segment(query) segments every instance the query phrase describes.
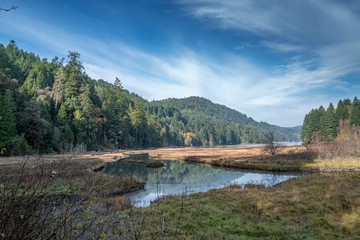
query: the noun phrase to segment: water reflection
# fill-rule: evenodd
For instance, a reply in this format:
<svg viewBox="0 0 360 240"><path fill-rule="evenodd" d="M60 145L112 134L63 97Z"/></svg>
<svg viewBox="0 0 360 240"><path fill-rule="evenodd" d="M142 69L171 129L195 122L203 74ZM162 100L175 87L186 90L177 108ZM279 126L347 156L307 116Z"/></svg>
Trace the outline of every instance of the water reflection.
<svg viewBox="0 0 360 240"><path fill-rule="evenodd" d="M233 184L260 183L267 186L271 186L291 178L298 176L299 174L285 173L287 174L256 172L241 170L227 169L198 164L189 164L179 161L162 161L165 165L164 167L155 169L153 168L148 168L144 165L140 164L128 163L119 161L114 163L108 164L105 168L105 172L115 174L136 178L146 183L144 190L138 191L127 195L135 206L147 206L157 198L166 195L170 195L189 194L199 192L205 192L211 189L220 188Z"/></svg>

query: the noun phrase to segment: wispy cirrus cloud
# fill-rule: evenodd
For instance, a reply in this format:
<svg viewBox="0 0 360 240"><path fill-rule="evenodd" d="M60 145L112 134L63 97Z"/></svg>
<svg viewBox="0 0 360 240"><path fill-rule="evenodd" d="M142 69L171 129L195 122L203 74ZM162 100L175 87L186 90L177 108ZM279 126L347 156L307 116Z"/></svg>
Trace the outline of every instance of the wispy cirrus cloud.
<svg viewBox="0 0 360 240"><path fill-rule="evenodd" d="M270 41L263 41L262 44L263 45L271 49L276 52L284 53L293 52L300 52L305 50L305 47L298 45L291 44L287 43L282 43Z"/></svg>
<svg viewBox="0 0 360 240"><path fill-rule="evenodd" d="M355 96L359 89L357 82L346 77L360 73L360 17L358 11L346 2L327 0L313 1L309 0L299 1L291 1L271 0L267 1L255 0L245 0L237 1L225 0L221 1L201 0L182 0L177 2L184 6L188 15L205 23L209 27L220 28L226 31L230 29L238 31L243 34L249 33L253 35L254 42L249 44L265 47L278 54L286 53L287 64L273 64L274 71L267 72L268 76L254 81L254 85L248 90L249 104L258 109L276 109L280 106L285 108L289 104L307 110L330 101L335 101L344 96ZM303 110L299 110L303 114L307 112ZM359 4L353 1L353 5ZM289 57L290 53L294 57ZM255 111L254 116L258 115Z"/></svg>
<svg viewBox="0 0 360 240"><path fill-rule="evenodd" d="M342 94L347 94L357 89L345 79L346 75L359 72L360 66L360 33L358 25L358 17L350 9L331 1L298 1L238 1L182 0L180 6L185 6L190 16L213 23L218 27L249 32L260 37L257 42L250 42L239 45L237 49L266 47L278 53L294 54L286 63L274 63L268 68L264 68L251 58L230 52L223 52L220 58L195 51L191 46L178 45L176 49L168 49L161 53L139 48L119 38L114 40L105 40L94 36L76 34L58 26L49 24L40 20L33 20L24 13L11 18L5 17L0 19L0 24L3 28L2 33L17 39L30 39L46 53L45 49L55 54L66 55L68 50L80 51L87 74L94 78L107 80L112 83L117 76L123 81L126 88L143 96L149 100L173 97L186 97L194 95L206 97L218 103L224 104L247 114L255 119L286 126L301 124L303 117L311 108L334 101ZM318 92L312 95L317 89L333 89L340 88L339 92L330 98ZM330 38L321 44L313 43L312 38L324 39ZM311 51L311 58L302 56L304 51ZM309 14L308 18L302 14ZM331 29L328 23L333 24ZM350 92L349 86L353 87Z"/></svg>
<svg viewBox="0 0 360 240"><path fill-rule="evenodd" d="M178 3L185 6L188 14L201 20L208 21L215 26L226 29L235 29L250 32L257 35L264 36L270 35L305 43L316 43L316 39L320 44L325 40L329 41L346 40L353 39L354 36L359 36L360 25L359 18L350 7L337 1L325 0L311 1L313 0L293 1L271 0L267 1L257 0L242 0L238 1L226 0L219 1L207 0L179 0Z"/></svg>

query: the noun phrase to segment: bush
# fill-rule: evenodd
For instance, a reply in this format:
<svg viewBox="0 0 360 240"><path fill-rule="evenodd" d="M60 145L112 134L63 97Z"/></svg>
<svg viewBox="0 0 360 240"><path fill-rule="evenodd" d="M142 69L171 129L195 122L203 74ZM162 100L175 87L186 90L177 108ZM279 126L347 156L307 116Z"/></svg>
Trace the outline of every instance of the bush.
<svg viewBox="0 0 360 240"><path fill-rule="evenodd" d="M61 193L52 187L57 181L52 173L43 162L39 160L36 164L27 169L27 158L24 163L17 169L12 169L15 175L9 174L0 178L0 234L1 238L12 239L73 239L81 237L86 239L85 234L91 234L87 237L96 236L97 233L88 231L95 218L88 210L91 203L88 196L76 194Z"/></svg>
<svg viewBox="0 0 360 240"><path fill-rule="evenodd" d="M23 155L28 154L30 150L30 148L25 138L21 137L16 137L12 139L11 139L0 144L0 151L1 149L0 155L6 156Z"/></svg>
<svg viewBox="0 0 360 240"><path fill-rule="evenodd" d="M273 132L272 131L266 132L268 133L263 134L263 141L265 144L264 151L265 153L269 153L274 156L276 154L285 146L282 143L278 142L275 141L275 136Z"/></svg>

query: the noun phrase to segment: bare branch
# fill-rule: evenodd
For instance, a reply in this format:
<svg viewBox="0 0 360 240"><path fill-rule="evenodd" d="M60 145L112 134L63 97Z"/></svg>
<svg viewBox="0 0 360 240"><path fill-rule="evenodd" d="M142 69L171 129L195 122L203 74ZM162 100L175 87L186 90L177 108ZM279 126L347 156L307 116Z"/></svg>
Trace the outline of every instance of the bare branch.
<svg viewBox="0 0 360 240"><path fill-rule="evenodd" d="M0 11L4 11L8 12L14 10L15 10L19 7L15 6L10 7L12 8L4 8L0 7Z"/></svg>
<svg viewBox="0 0 360 240"><path fill-rule="evenodd" d="M269 132L263 134L263 140L265 144L264 148L264 152L270 153L270 154L274 156L275 154L279 152L284 145L280 142L276 142L275 140L275 136L273 131L269 131Z"/></svg>

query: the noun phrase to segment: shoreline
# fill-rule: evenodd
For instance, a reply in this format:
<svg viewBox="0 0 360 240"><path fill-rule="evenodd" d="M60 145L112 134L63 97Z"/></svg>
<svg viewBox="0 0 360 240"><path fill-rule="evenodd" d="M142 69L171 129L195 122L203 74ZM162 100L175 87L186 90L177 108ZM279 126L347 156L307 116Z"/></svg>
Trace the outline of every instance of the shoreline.
<svg viewBox="0 0 360 240"><path fill-rule="evenodd" d="M116 161L126 157L129 154L141 154L148 153L151 161L162 160L177 160L194 163L207 164L215 166L251 170L257 170L281 172L356 172L360 172L360 158L343 158L325 159L317 158L315 153L310 152L303 146L289 146L281 147L280 151L275 156L265 152L263 146L236 146L223 148L209 147L165 148L137 150L123 150L119 152L115 152L97 156L107 161Z"/></svg>
<svg viewBox="0 0 360 240"><path fill-rule="evenodd" d="M76 154L67 153L65 154L52 154L42 155L41 158L45 159L47 162L72 161L84 163L88 169L95 172L103 167L107 163L114 162L126 158L131 154L148 154L150 161L165 160L177 160L194 163L209 164L214 166L253 170L259 170L285 172L295 171L304 172L356 172L360 171L360 158L350 158L324 159L316 158L315 154L311 153L303 146L289 146L281 147L280 151L276 154L272 155L264 151L264 147L260 146L235 146L226 148L206 147L187 147L147 149L137 150L117 150L110 152L88 152ZM11 164L23 161L25 157L4 157L0 159L0 168L7 164ZM33 155L28 158L33 159L40 158L37 155ZM97 162L91 166L90 162Z"/></svg>

